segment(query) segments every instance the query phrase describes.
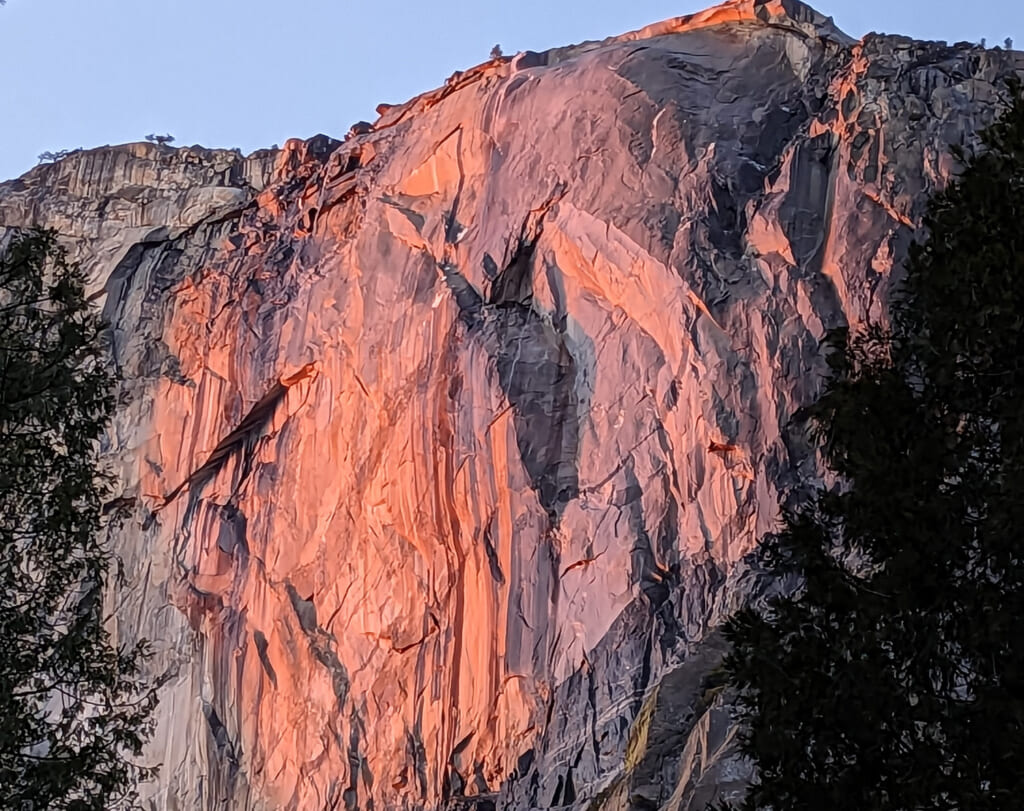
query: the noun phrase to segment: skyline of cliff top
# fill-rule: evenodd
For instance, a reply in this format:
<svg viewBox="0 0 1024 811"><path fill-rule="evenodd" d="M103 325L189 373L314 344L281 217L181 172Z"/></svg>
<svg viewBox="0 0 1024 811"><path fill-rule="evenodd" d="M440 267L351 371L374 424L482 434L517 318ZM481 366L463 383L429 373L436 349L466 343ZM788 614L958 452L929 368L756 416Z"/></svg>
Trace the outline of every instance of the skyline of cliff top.
<svg viewBox="0 0 1024 811"><path fill-rule="evenodd" d="M491 46L500 42L506 54L599 40L714 6L704 1L641 0L632 4L567 2L554 9L531 0L508 7L457 8L456 0L439 0L426 9L393 0L372 10L341 10L325 0L312 0L301 17L285 15L265 0L244 4L231 0L211 9L197 0L178 3L172 16L156 3L134 5L127 15L120 0L101 0L88 4L57 0L45 5L13 0L0 9L0 70L6 79L0 91L0 107L17 112L0 138L0 180L17 177L32 167L43 152L137 141L150 132L173 132L177 145L197 143L212 148L240 148L244 153L321 132L340 138L357 119L372 120L378 103L400 103L441 84L447 76L485 60ZM962 5L945 0L886 3L881 0L821 0L812 6L855 39L871 31L898 33L924 40L979 41L986 37L989 48L1024 32L1024 8L1007 0L979 0L965 17ZM39 56L59 52L60 59ZM379 59L385 45L389 59ZM158 39L145 32L162 31Z"/></svg>

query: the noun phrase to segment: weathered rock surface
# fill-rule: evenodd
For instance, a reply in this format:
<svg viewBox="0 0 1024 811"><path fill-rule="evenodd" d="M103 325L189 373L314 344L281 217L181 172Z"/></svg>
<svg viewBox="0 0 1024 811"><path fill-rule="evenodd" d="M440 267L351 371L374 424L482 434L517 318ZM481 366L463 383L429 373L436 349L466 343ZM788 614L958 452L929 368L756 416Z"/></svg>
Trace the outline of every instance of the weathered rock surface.
<svg viewBox="0 0 1024 811"><path fill-rule="evenodd" d="M794 497L819 468L789 416L813 397L821 377L819 341L827 327L884 316L887 290L927 199L955 170L947 146L969 142L994 117L1002 80L1024 67L1020 54L876 36L855 43L796 0L739 1L598 43L490 61L352 131L344 142L322 137L244 159L233 153L136 145L87 151L0 186L0 224L58 226L96 274L112 329L112 353L126 380L110 449L135 520L113 529L130 578L114 597L121 634L152 639L163 689L152 759L164 765L151 802L156 809L493 808L695 809L743 783L726 711L709 675L722 651L713 629L734 604L767 588L746 556L775 524L780 497Z"/></svg>

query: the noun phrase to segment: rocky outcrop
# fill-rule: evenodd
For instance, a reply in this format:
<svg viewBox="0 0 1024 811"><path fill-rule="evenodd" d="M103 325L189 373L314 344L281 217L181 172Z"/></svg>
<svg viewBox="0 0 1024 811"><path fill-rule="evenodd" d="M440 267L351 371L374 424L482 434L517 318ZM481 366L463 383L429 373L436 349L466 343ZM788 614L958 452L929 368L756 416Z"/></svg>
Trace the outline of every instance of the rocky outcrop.
<svg viewBox="0 0 1024 811"><path fill-rule="evenodd" d="M855 42L796 0L742 0L601 42L495 60L454 76L443 87L355 126L343 142L322 137L244 159L234 153L135 145L84 152L0 186L0 222L58 226L96 274L124 387L109 450L135 518L112 529L129 578L113 599L121 635L151 638L163 697L150 758L164 765L151 804L166 809L700 808L745 780L714 669L723 648L713 629L733 606L768 589L750 552L775 525L779 503L818 475L818 463L790 416L815 395L822 375L819 342L827 327L884 317L886 295L930 193L956 170L948 146L968 143L995 114L1003 80L1024 67L1020 54L878 36Z"/></svg>
<svg viewBox="0 0 1024 811"><path fill-rule="evenodd" d="M19 179L0 184L0 225L42 224L58 230L72 250L72 258L80 262L101 285L123 260L132 265L129 252L142 246L175 238L204 221L236 215L267 183L273 170L274 151L262 150L244 159L238 152L190 147L177 149L146 143L74 152L64 160L39 166Z"/></svg>

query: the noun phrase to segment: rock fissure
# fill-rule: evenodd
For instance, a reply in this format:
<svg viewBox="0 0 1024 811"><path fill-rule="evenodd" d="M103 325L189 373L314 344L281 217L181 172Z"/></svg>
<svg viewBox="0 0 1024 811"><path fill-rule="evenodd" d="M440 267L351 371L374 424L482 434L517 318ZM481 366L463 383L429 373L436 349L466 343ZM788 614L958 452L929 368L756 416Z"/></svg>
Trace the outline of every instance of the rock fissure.
<svg viewBox="0 0 1024 811"><path fill-rule="evenodd" d="M235 428L220 440L201 465L189 474L182 482L163 497L162 502L153 509L155 513L172 502L185 489L200 486L217 472L231 453L245 447L254 437L272 419L274 411L281 402L290 387L315 374L316 364L308 364L297 372L280 378L261 399L254 404ZM247 468L250 462L251 451L246 460Z"/></svg>

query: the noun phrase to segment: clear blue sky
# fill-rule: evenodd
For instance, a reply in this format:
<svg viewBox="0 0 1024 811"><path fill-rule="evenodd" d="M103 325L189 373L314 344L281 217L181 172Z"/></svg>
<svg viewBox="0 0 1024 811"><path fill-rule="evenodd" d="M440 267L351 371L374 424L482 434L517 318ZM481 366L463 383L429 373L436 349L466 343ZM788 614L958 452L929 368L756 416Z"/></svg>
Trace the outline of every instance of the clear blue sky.
<svg viewBox="0 0 1024 811"><path fill-rule="evenodd" d="M438 85L454 71L485 60L492 45L500 43L506 53L551 47L620 33L654 21L715 5L713 0L304 0L297 2L247 0L10 0L0 8L0 180L15 176L33 166L40 151L140 140L149 132L173 132L178 143L254 149L321 132L341 136L356 119L373 119L378 102L396 103ZM853 37L872 31L909 34L918 38L979 41L984 36L992 46L1010 35L1024 49L1024 0L811 0Z"/></svg>

